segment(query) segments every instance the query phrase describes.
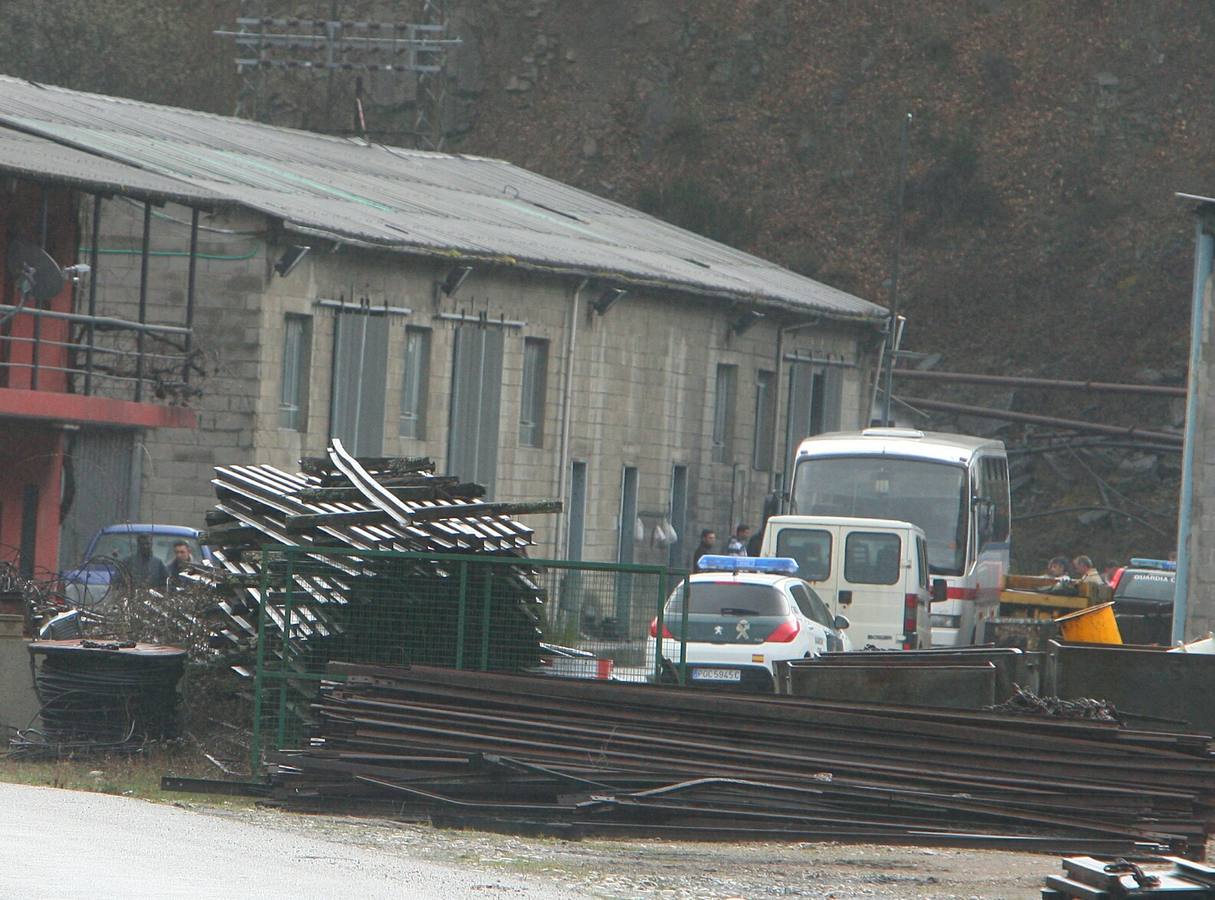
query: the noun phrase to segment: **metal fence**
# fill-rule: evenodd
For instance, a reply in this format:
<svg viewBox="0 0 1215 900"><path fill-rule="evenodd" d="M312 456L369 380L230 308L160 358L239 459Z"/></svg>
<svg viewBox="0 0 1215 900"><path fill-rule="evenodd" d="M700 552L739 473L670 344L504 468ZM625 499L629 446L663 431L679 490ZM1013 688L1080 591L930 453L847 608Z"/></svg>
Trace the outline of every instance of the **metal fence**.
<svg viewBox="0 0 1215 900"><path fill-rule="evenodd" d="M687 573L657 566L572 562L515 557L284 547L262 550L254 709L253 766L260 767L264 751L298 745L312 719L312 705L330 660L397 666L410 664L491 671L534 672L564 677L648 681L658 674L652 631L662 632L663 600Z"/></svg>

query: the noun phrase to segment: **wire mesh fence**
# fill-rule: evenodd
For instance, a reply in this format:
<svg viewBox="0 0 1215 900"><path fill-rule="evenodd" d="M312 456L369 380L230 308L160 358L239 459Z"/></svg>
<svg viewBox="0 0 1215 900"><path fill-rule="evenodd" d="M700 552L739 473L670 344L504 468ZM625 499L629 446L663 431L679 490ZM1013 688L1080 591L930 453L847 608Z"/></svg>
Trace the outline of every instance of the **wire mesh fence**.
<svg viewBox="0 0 1215 900"><path fill-rule="evenodd" d="M311 706L329 661L338 660L374 665L420 665L502 672L531 672L561 677L649 681L656 675L653 634L661 626L663 601L684 573L660 567L527 559L519 556L462 555L284 547L262 551L254 714L253 763L259 766L263 750L299 745L311 720Z"/></svg>

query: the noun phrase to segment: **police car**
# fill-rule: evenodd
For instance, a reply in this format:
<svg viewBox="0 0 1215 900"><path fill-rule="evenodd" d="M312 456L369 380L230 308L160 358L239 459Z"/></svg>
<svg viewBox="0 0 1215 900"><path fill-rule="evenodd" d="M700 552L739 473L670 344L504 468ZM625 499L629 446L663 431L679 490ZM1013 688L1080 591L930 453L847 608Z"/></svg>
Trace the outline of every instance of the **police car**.
<svg viewBox="0 0 1215 900"><path fill-rule="evenodd" d="M1110 580L1113 591L1114 609L1124 641L1129 643L1158 644L1169 645L1171 638L1171 627L1176 575L1176 562L1143 558L1132 558L1128 566L1116 570Z"/></svg>
<svg viewBox="0 0 1215 900"><path fill-rule="evenodd" d="M798 562L788 558L702 556L698 564L701 571L680 584L665 602L661 624L657 618L652 622L648 653L652 670L660 626L662 630L662 682L676 681L685 634L687 683L772 692L775 687L775 662L817 656L826 651L845 651L853 649L844 631L850 624L845 616L833 616L817 593L797 576Z"/></svg>

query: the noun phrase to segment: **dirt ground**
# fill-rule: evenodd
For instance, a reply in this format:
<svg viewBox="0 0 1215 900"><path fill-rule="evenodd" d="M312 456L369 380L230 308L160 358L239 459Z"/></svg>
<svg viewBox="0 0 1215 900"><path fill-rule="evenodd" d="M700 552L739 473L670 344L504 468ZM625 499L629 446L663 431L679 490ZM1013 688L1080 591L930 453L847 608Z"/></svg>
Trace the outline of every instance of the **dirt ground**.
<svg viewBox="0 0 1215 900"><path fill-rule="evenodd" d="M478 832L438 830L429 826L360 818L294 814L270 809L227 808L182 803L201 814L229 817L333 842L405 852L439 863L534 876L540 881L555 882L572 896L611 898L689 898L765 898L769 897L848 898L886 897L915 898L1036 898L1044 876L1059 870L1058 856L988 851L866 845L806 844L732 844L650 841L569 841L505 836Z"/></svg>

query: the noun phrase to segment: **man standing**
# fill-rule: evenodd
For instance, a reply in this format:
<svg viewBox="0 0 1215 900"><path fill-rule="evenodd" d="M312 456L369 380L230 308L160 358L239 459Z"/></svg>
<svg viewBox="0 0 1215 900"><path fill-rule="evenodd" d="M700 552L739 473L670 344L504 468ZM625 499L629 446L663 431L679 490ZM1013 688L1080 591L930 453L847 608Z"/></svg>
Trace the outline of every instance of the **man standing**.
<svg viewBox="0 0 1215 900"><path fill-rule="evenodd" d="M747 543L752 529L747 525L740 523L737 526L734 534L727 543L726 552L727 555L743 557L747 555Z"/></svg>
<svg viewBox="0 0 1215 900"><path fill-rule="evenodd" d="M716 543L716 535L714 530L710 529L705 529L701 531L700 542L693 554L690 567L692 572L695 573L700 572L699 563L700 558L704 555L709 555L714 553L714 546Z"/></svg>
<svg viewBox="0 0 1215 900"><path fill-rule="evenodd" d="M1068 560L1063 556L1056 556L1049 561L1044 574L1049 577L1057 579L1063 578L1068 576Z"/></svg>
<svg viewBox="0 0 1215 900"><path fill-rule="evenodd" d="M1076 574L1076 579L1082 583L1089 583L1102 585L1106 584L1100 573L1094 566L1091 559L1088 556L1080 555L1073 560L1073 569Z"/></svg>
<svg viewBox="0 0 1215 900"><path fill-rule="evenodd" d="M176 540L173 545L174 557L167 568L169 587L180 588L186 586L186 581L181 576L190 566L193 560L189 544L184 540Z"/></svg>
<svg viewBox="0 0 1215 900"><path fill-rule="evenodd" d="M128 587L135 589L145 588L164 589L168 576L168 572L163 562L153 554L153 540L151 534L139 534L136 538L136 553L121 562Z"/></svg>

